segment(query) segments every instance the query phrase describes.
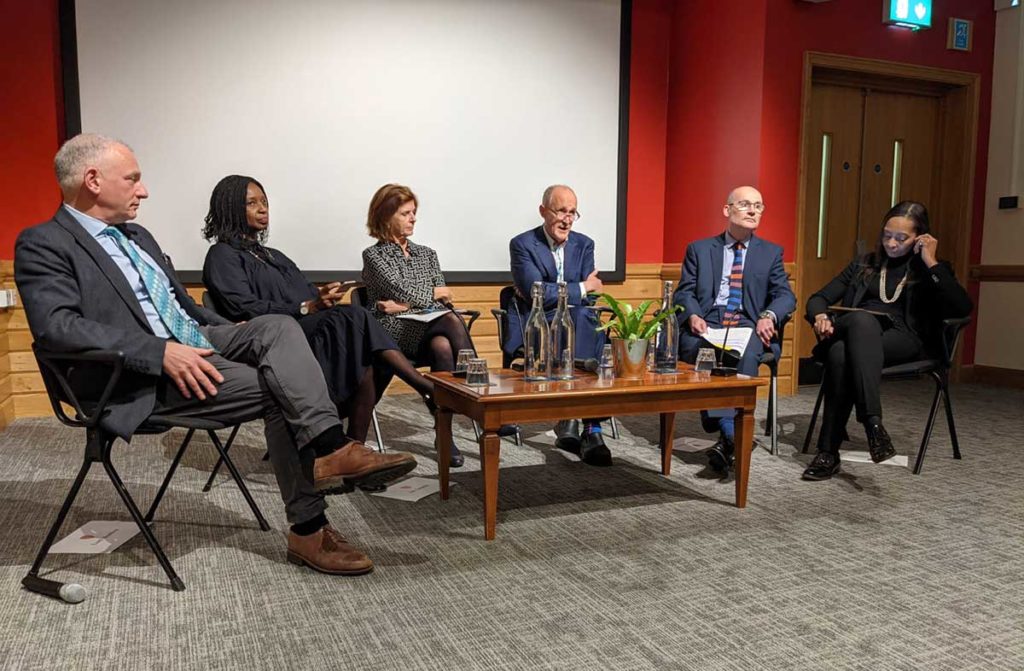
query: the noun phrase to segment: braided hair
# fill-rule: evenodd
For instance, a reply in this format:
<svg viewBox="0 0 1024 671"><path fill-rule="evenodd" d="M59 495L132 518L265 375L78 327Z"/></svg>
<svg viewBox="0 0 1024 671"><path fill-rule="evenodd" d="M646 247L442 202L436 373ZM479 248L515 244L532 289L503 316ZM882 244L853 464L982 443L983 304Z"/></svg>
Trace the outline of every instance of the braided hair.
<svg viewBox="0 0 1024 671"><path fill-rule="evenodd" d="M229 175L218 182L211 195L209 211L205 218L205 225L202 230L203 237L209 241L225 242L229 240L253 238L253 231L249 226L246 214L247 189L249 184L254 184L266 193L261 183L252 177L241 175ZM259 243L265 243L268 231L264 228L256 237Z"/></svg>

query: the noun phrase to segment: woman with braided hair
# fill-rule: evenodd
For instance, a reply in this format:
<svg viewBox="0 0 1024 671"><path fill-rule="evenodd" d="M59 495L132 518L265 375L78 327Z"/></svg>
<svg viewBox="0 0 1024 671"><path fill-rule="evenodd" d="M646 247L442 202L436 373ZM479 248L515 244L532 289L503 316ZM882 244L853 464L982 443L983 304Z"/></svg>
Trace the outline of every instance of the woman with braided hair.
<svg viewBox="0 0 1024 671"><path fill-rule="evenodd" d="M394 373L418 392L433 412L433 384L413 367L373 316L363 308L339 304L346 290L336 281L319 287L309 282L294 262L278 250L265 246L269 224L269 204L264 187L251 176L231 175L222 179L213 190L203 232L205 238L216 243L207 251L202 278L219 313L239 322L264 314L287 314L298 320L323 371L328 387L341 415L349 418L347 432L353 440L364 441L368 432L372 411ZM462 466L463 456L453 448L450 466Z"/></svg>

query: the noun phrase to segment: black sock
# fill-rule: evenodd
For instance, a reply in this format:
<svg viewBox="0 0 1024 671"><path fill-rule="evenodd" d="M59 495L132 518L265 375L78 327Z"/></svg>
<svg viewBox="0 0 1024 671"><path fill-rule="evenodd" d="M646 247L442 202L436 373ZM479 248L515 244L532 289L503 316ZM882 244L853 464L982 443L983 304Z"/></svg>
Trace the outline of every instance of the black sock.
<svg viewBox="0 0 1024 671"><path fill-rule="evenodd" d="M328 524L327 519L323 512L311 519L291 526L291 531L297 535L302 536L306 536L314 534Z"/></svg>
<svg viewBox="0 0 1024 671"><path fill-rule="evenodd" d="M332 453L338 448L350 442L343 430L341 425L337 424L324 431L308 443L305 447L312 448L317 457L322 457Z"/></svg>

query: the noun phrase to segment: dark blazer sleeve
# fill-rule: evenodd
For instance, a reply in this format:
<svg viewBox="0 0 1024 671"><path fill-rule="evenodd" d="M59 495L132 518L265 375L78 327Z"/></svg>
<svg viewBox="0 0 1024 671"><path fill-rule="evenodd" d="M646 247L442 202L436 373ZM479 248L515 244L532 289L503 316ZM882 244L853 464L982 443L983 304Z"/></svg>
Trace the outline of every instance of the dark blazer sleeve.
<svg viewBox="0 0 1024 671"><path fill-rule="evenodd" d="M203 281L221 311L228 317L235 320L249 320L261 315L272 314L284 314L299 318L300 302L285 302L265 300L258 297L244 266L246 260L240 251L225 243L219 243L212 246L207 253L203 270ZM294 266L290 260L279 253L279 258Z"/></svg>
<svg viewBox="0 0 1024 671"><path fill-rule="evenodd" d="M773 312L779 321L796 310L796 298L790 286L789 279L784 267L782 247L773 246L774 256L769 271L767 291L767 303L764 309ZM751 315L756 319L757 315Z"/></svg>
<svg viewBox="0 0 1024 671"><path fill-rule="evenodd" d="M674 304L682 306L684 310L679 318L683 323L692 315L703 316L696 294L698 275L698 255L696 246L692 243L687 246L681 270L681 278L673 297Z"/></svg>
<svg viewBox="0 0 1024 671"><path fill-rule="evenodd" d="M62 250L55 240L56 236L51 228L48 233L44 226L24 230L18 237L15 252L15 278L34 338L45 348L59 352L73 352L100 349L121 350L126 356L125 366L130 370L154 376L161 375L166 340L138 329L129 330L92 320L83 316L83 303L88 298L82 294L89 289L80 287L70 253L67 249Z"/></svg>
<svg viewBox="0 0 1024 671"><path fill-rule="evenodd" d="M940 315L940 319L965 317L969 315L973 309L973 302L964 288L957 280L950 264L946 261L941 261L931 268L926 270L926 279L921 281L929 285L933 294L933 304L937 305Z"/></svg>
<svg viewBox="0 0 1024 671"><path fill-rule="evenodd" d="M542 282L544 294L543 302L545 311L556 309L557 303L557 281L546 280L543 270L530 250L533 230L527 235L518 235L510 241L510 257L513 282L520 296L529 304L531 297L532 285L538 281ZM579 246L580 270L583 279L590 274L595 266L593 241L589 237L581 236L574 242ZM590 303L583 295L579 284L580 280L567 282L569 303L575 305Z"/></svg>
<svg viewBox="0 0 1024 671"><path fill-rule="evenodd" d="M861 263L855 259L841 272L828 283L809 297L806 304L806 320L813 324L815 315L826 312L828 307L841 301L847 293L849 288L853 283L861 268Z"/></svg>

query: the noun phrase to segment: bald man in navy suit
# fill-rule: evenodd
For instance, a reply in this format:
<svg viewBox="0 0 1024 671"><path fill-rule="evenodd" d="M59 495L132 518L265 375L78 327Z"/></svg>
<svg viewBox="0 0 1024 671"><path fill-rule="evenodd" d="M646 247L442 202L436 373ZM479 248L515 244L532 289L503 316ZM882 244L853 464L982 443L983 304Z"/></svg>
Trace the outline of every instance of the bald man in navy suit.
<svg viewBox="0 0 1024 671"><path fill-rule="evenodd" d="M780 345L774 341L780 320L795 310L796 301L783 266L783 247L754 236L765 208L760 191L750 186L741 186L730 192L722 211L727 220L726 230L722 234L692 243L687 247L680 279L673 301L685 309L680 318L680 357L693 364L700 348L711 346L705 337L708 327L720 328L727 325L752 328L748 344L737 364L738 373L752 376L757 374L759 356L770 346L779 357ZM712 469L726 475L733 459L734 423L735 409L702 411L702 424L708 432L719 432L719 439L708 453L708 462Z"/></svg>
<svg viewBox="0 0 1024 671"><path fill-rule="evenodd" d="M593 305L594 299L587 294L603 292L603 285L595 265L593 239L571 229L580 216L575 192L566 185L552 185L545 190L539 209L542 225L514 237L510 243L511 269L517 296L509 315L509 335L503 348L507 354L512 354L523 345L522 336L525 321L531 309L531 289L534 282L541 281L544 289L543 303L548 321L552 318L557 302L557 282L567 283L569 305L575 306L571 313L575 328L576 358L599 358L605 341L604 333L596 330L599 323L595 311L586 308ZM577 420L560 421L555 427L556 445L562 449L579 454L585 463L598 466L611 466L611 456L601 434L600 418L584 419L584 429L581 437Z"/></svg>

